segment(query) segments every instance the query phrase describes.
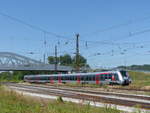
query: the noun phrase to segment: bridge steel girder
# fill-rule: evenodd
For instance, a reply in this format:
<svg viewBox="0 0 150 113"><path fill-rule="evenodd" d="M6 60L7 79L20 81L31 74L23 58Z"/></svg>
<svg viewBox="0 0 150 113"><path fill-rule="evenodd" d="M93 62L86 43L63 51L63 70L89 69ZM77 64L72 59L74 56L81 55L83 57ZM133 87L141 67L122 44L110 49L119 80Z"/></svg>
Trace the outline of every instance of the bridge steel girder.
<svg viewBox="0 0 150 113"><path fill-rule="evenodd" d="M55 71L55 65L51 64L45 64L39 61L34 60L30 58L20 55L16 54L17 53L5 52L0 52L0 71ZM68 66L59 66L58 64L58 68L57 71L68 72L68 71L72 71L74 69Z"/></svg>

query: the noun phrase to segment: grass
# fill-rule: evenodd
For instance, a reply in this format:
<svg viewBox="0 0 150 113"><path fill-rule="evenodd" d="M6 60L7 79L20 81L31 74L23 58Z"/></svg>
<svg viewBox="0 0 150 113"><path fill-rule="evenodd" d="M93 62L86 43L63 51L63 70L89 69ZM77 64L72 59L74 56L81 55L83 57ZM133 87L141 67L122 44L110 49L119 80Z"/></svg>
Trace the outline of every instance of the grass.
<svg viewBox="0 0 150 113"><path fill-rule="evenodd" d="M108 107L107 106L103 108L93 107L89 105L83 105L82 103L80 104L76 104L69 102L62 102L64 101L60 98L62 97L58 97L57 101L48 100L38 99L40 98L24 97L23 95L15 93L16 92L6 90L2 87L0 87L0 113L120 113L120 111L115 109L116 108L112 109Z"/></svg>
<svg viewBox="0 0 150 113"><path fill-rule="evenodd" d="M140 86L150 86L150 73L136 72L129 72L130 77L132 78L133 84L133 85Z"/></svg>
<svg viewBox="0 0 150 113"><path fill-rule="evenodd" d="M132 84L128 87L142 88L148 88L150 91L150 73L136 72L130 71L129 74L132 80Z"/></svg>

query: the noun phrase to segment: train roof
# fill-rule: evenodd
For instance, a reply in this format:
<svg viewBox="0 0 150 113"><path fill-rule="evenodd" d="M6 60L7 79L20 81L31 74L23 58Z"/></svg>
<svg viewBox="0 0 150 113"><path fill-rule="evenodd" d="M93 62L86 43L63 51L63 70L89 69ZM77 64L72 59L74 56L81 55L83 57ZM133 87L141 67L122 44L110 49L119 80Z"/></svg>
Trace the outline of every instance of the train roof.
<svg viewBox="0 0 150 113"><path fill-rule="evenodd" d="M25 75L26 78L27 76L30 77L34 77L37 76L35 77L46 76L56 76L61 75L62 76L66 76L70 75L71 76L78 75L82 76L91 74L95 74L108 73L117 73L119 71L106 71L102 72L97 72L83 73L78 73L64 74L46 74L32 75Z"/></svg>

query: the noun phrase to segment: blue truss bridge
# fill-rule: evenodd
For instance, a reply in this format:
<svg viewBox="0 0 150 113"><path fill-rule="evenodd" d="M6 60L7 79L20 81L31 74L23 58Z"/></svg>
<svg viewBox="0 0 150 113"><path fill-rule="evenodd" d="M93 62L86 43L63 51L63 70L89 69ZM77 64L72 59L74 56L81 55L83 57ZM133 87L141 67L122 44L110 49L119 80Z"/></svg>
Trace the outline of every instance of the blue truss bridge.
<svg viewBox="0 0 150 113"><path fill-rule="evenodd" d="M55 65L51 64L46 64L42 62L35 60L25 56L10 52L0 52L0 71L55 71ZM72 71L73 69L72 67L66 66L62 66L58 65L57 67L57 71L64 72Z"/></svg>

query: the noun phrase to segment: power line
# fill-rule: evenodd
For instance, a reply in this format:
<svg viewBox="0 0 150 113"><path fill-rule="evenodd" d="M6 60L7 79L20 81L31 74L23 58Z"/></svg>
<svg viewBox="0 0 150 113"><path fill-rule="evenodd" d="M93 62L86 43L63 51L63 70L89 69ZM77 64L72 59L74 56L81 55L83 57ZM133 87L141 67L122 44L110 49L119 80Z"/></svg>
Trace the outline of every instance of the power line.
<svg viewBox="0 0 150 113"><path fill-rule="evenodd" d="M33 29L43 32L43 33L52 35L58 38L66 39L66 37L59 35L55 33L53 33L41 28L41 27L36 26L28 23L15 17L13 17L7 14L0 12L0 15L8 18L12 20L27 26ZM100 44L98 43L102 44L111 45L126 44L134 44L132 43L116 43L108 41L93 41L81 40L79 41L84 41L85 43L86 48L88 47L88 43L95 43ZM104 29L99 32L101 32L109 30L114 29L127 25L132 24L136 22L144 20L149 19L149 17L144 17L146 18L143 18L139 20L133 22L129 21L129 22L117 25L112 26L108 28ZM122 39L124 39L128 37L132 37L138 35L148 32L150 32L150 29L145 29L147 30L144 30L132 33L130 32L131 33L127 36ZM71 40L73 40L72 38ZM117 41L119 41L118 39Z"/></svg>
<svg viewBox="0 0 150 113"><path fill-rule="evenodd" d="M4 13L0 12L0 15L10 19L11 20L15 21L22 24L27 26L35 30L40 31L47 34L54 36L58 38L61 38L66 39L66 37L52 32L50 32L42 28L28 23L22 20L17 18Z"/></svg>
<svg viewBox="0 0 150 113"><path fill-rule="evenodd" d="M90 43L104 45L113 45L118 47L120 45L130 45L139 44L143 42L123 42L121 43L117 42L103 41L94 41L80 40L83 41L88 45L88 41ZM120 39L112 40L115 41L119 41L129 38L139 35L144 34L142 33L150 32L150 29L146 29L144 30L131 33L131 31L129 35L128 33L128 35L123 37ZM99 47L97 46L95 46L95 45L91 48L95 47ZM86 46L85 48L87 49Z"/></svg>
<svg viewBox="0 0 150 113"><path fill-rule="evenodd" d="M110 27L99 30L89 33L88 33L82 36L85 36L83 37L87 36L86 37L91 36L96 34L97 33L103 32L115 29L126 26L132 24L143 21L149 19L150 19L150 16L147 16L142 18L126 21L128 22L124 23L123 23L110 26Z"/></svg>
<svg viewBox="0 0 150 113"><path fill-rule="evenodd" d="M9 15L4 13L0 12L0 15L8 18L14 21L18 21L17 22L25 25L33 29L43 32L45 34L49 34L54 36L58 38L61 38L66 39L66 37L65 36L59 35L55 33L47 31L48 30L42 29L42 28L28 23L15 17ZM113 45L117 43L113 43L109 41L94 41L82 40L82 39L79 41L84 41L86 44L87 47L88 43L97 43L106 44L106 45L108 44L111 45L109 44ZM117 25L112 26L108 28L106 28L100 31L102 32L106 30L111 30L111 29L123 26L128 25L132 23L136 23L134 22L129 21L129 22ZM148 29L146 30L133 33L129 32L132 34L128 34L130 35L126 37L130 37L138 35L143 33L148 32L150 31L150 29ZM145 17L141 19L136 21L137 22L143 20L149 19L149 17ZM72 40L74 39L69 39ZM68 38L67 40L69 40Z"/></svg>

